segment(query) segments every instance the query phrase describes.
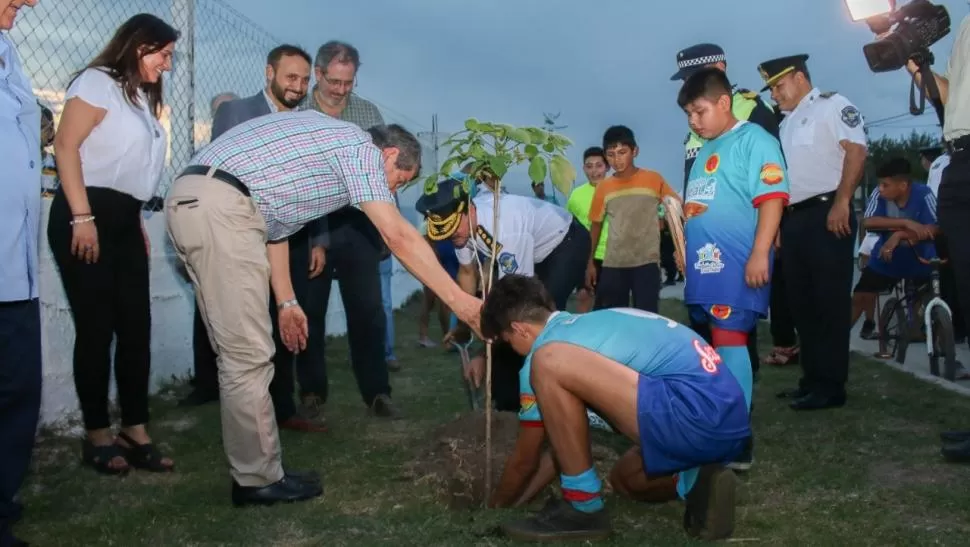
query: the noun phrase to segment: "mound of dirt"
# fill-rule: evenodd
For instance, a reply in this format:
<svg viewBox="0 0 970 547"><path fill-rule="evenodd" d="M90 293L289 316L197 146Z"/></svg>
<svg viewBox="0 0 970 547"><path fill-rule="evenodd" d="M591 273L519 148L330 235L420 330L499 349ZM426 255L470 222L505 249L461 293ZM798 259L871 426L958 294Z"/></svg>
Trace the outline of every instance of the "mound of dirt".
<svg viewBox="0 0 970 547"><path fill-rule="evenodd" d="M482 410L460 416L432 431L428 439L420 444L422 448L406 469L407 475L417 483L430 483L435 490L440 501L453 510L481 508L486 497L485 486L486 452L485 447L485 415ZM492 487L497 486L507 457L513 451L519 427L519 421L516 412L492 412ZM598 467L611 465L618 455L614 448L602 445L594 441L593 454Z"/></svg>

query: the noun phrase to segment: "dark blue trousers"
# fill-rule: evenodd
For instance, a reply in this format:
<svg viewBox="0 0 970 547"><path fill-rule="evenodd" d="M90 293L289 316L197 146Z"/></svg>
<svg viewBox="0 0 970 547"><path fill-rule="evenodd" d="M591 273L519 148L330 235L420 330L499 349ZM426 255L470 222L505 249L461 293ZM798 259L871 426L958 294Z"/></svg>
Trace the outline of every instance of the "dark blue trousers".
<svg viewBox="0 0 970 547"><path fill-rule="evenodd" d="M13 500L22 485L28 470L40 411L42 375L39 301L35 299L21 302L0 302L0 547L7 547L13 544L12 525L20 516L21 506Z"/></svg>

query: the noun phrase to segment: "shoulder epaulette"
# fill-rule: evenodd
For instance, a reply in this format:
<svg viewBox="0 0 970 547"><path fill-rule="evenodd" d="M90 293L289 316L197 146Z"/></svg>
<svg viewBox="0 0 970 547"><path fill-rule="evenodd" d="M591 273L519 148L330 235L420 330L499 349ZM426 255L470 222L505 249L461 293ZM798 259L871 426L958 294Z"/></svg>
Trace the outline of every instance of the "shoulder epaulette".
<svg viewBox="0 0 970 547"><path fill-rule="evenodd" d="M743 98L751 100L757 99L759 95L757 92L741 88L737 91Z"/></svg>
<svg viewBox="0 0 970 547"><path fill-rule="evenodd" d="M829 92L824 92L819 94L820 97L823 98L827 99L832 97L836 95L838 93L835 91L827 91Z"/></svg>

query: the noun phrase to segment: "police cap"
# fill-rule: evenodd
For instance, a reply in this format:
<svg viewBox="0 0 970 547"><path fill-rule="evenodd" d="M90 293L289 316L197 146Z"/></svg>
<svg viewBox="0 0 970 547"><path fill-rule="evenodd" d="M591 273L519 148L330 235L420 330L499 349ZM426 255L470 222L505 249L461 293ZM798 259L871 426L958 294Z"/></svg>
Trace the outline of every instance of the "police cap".
<svg viewBox="0 0 970 547"><path fill-rule="evenodd" d="M450 238L458 228L462 214L467 212L468 202L468 194L463 181L453 177L438 183L434 191L430 193L426 191L416 202L416 210L427 219L427 235L431 240L438 241Z"/></svg>
<svg viewBox="0 0 970 547"><path fill-rule="evenodd" d="M671 78L672 81L681 80L685 80L694 73L707 66L719 62L725 62L726 58L723 49L718 45L707 43L693 45L680 51L676 56L678 70Z"/></svg>
<svg viewBox="0 0 970 547"><path fill-rule="evenodd" d="M806 70L806 62L809 57L809 54L798 54L774 59L763 62L758 67L759 72L766 85L761 91L767 91L779 80L786 75L797 70Z"/></svg>

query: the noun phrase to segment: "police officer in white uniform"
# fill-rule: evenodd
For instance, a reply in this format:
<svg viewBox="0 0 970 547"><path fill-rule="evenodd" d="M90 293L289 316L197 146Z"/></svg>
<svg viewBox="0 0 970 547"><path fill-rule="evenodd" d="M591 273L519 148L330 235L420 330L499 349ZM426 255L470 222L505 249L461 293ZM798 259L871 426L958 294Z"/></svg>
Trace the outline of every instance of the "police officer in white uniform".
<svg viewBox="0 0 970 547"><path fill-rule="evenodd" d="M483 273L488 271L493 242L496 238L496 270L499 278L509 274L534 276L541 280L561 311L565 310L569 295L584 284L586 266L590 251L589 232L564 209L545 201L519 195L500 193L498 228L494 226L495 195L489 186L482 185L474 198L469 202L467 183L452 178L441 182L433 193L426 193L417 201L416 208L427 220L429 240L452 239L459 262L458 284L471 295L478 291L479 262ZM519 411L518 367L493 367L493 400L498 411ZM493 360L523 360L505 343L495 343L493 347ZM514 372L502 377L495 374L496 369Z"/></svg>
<svg viewBox="0 0 970 547"><path fill-rule="evenodd" d="M780 127L781 142L788 166L791 198L781 233L782 260L786 265L788 294L795 325L801 340L801 365L804 373L797 388L778 395L791 400L791 409L811 410L842 406L846 399L845 386L848 372L851 296L857 223L851 201L862 175L867 152L866 137L860 112L848 99L836 93L822 92L812 84L806 65L807 55L796 55L767 61L758 66L773 99L786 115Z"/></svg>

